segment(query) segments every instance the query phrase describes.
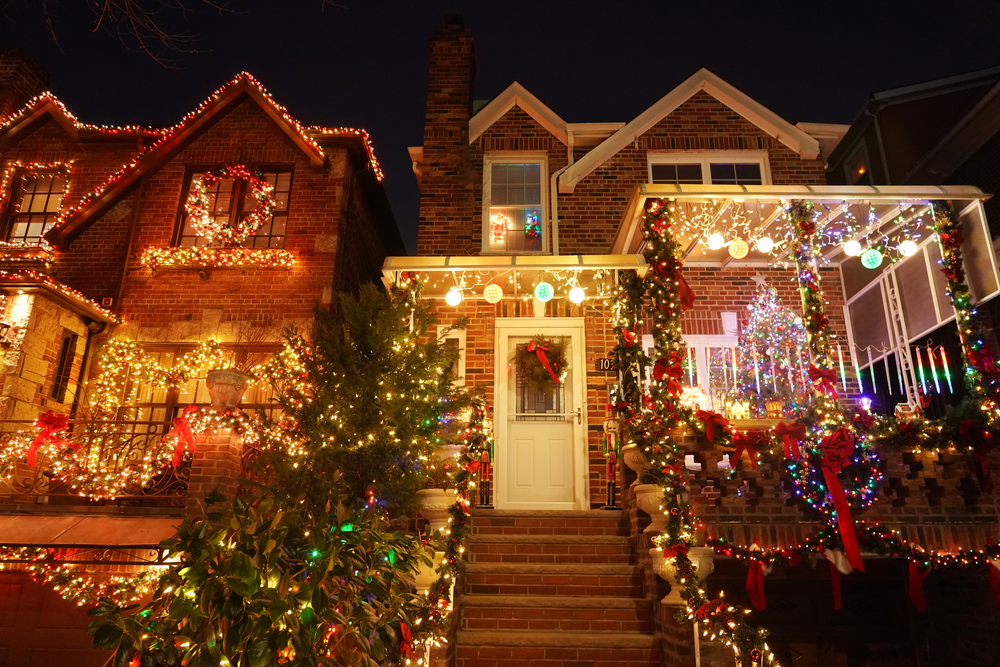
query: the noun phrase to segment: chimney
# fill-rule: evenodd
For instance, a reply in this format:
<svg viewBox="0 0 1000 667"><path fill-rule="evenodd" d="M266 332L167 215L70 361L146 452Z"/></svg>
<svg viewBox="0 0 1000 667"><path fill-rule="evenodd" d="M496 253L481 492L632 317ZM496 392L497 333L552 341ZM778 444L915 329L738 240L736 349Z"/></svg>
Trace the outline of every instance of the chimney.
<svg viewBox="0 0 1000 667"><path fill-rule="evenodd" d="M32 98L48 89L49 85L49 75L26 51L16 48L0 49L0 118L4 118L20 109Z"/></svg>
<svg viewBox="0 0 1000 667"><path fill-rule="evenodd" d="M466 254L473 245L474 191L478 180L471 165L469 141L469 122L472 106L475 65L472 36L461 15L451 14L445 16L443 27L433 32L430 40L428 84L420 184L421 200L418 239L418 254Z"/></svg>

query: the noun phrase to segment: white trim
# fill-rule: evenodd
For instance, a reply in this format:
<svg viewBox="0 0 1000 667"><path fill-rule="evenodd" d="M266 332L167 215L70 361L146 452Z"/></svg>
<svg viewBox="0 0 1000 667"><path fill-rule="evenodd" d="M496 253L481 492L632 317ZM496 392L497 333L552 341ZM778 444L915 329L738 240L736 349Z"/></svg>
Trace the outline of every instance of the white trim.
<svg viewBox="0 0 1000 667"><path fill-rule="evenodd" d="M820 154L819 144L816 139L779 116L706 69L702 68L633 120L578 161L564 173L560 181L560 193L572 193L579 182L603 164L608 159L633 142L702 89L750 122L794 151L804 160L815 160Z"/></svg>
<svg viewBox="0 0 1000 667"><path fill-rule="evenodd" d="M482 218L482 235L481 254L519 255L546 254L550 253L549 230L549 217L548 192L549 188L548 157L547 153L535 151L492 151L484 153L483 162ZM542 250L538 251L495 251L490 249L490 217L492 164L533 164L540 164L540 176L539 180L540 194Z"/></svg>
<svg viewBox="0 0 1000 667"><path fill-rule="evenodd" d="M500 119L515 105L535 120L560 141L564 146L569 142L566 122L519 83L515 81L506 89L481 109L469 120L469 144L474 143L486 130Z"/></svg>
<svg viewBox="0 0 1000 667"><path fill-rule="evenodd" d="M494 501L496 509L545 509L590 510L590 496L587 393L586 335L584 318L550 318L544 321L534 318L499 318L495 318L494 360L494 435L495 454L494 465ZM571 338L573 353L572 366L573 370L572 407L581 409L582 423L573 422L575 451L573 459L574 501L570 503L552 503L542 507L528 507L523 503L511 503L507 498L507 488L504 480L507 451L507 405L509 366L507 355L507 339L511 336L529 336L540 333L547 336L565 336Z"/></svg>
<svg viewBox="0 0 1000 667"><path fill-rule="evenodd" d="M766 150L752 151L732 151L728 150L710 151L675 151L651 150L647 153L647 175L649 183L653 183L652 166L656 164L701 164L703 184L711 184L710 164L744 164L755 163L761 166L762 185L772 185L768 154Z"/></svg>
<svg viewBox="0 0 1000 667"><path fill-rule="evenodd" d="M437 329L438 343L453 339L458 340L459 354L457 361L457 366L456 379L453 386L462 387L466 386L467 329L455 329L450 325L438 325Z"/></svg>

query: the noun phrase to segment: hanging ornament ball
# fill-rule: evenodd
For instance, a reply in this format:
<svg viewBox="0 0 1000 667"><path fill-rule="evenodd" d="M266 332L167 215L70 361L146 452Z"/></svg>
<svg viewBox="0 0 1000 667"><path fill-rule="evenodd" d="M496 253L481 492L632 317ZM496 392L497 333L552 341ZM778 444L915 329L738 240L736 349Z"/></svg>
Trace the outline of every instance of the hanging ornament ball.
<svg viewBox="0 0 1000 667"><path fill-rule="evenodd" d="M712 233L708 238L707 243L709 248L715 250L722 248L725 244L725 240L721 233Z"/></svg>
<svg viewBox="0 0 1000 667"><path fill-rule="evenodd" d="M843 249L845 254L852 257L857 256L862 254L862 251L860 242L856 240L850 240L844 243Z"/></svg>
<svg viewBox="0 0 1000 667"><path fill-rule="evenodd" d="M769 237L765 236L757 240L756 245L759 252L766 253L770 253L774 246L774 241Z"/></svg>
<svg viewBox="0 0 1000 667"><path fill-rule="evenodd" d="M489 283L484 289L483 296L486 301L491 304L497 304L503 297L503 290L501 286L495 283Z"/></svg>
<svg viewBox="0 0 1000 667"><path fill-rule="evenodd" d="M913 255L917 252L918 248L917 244L913 240L907 239L900 243L898 249L901 255L908 257Z"/></svg>
<svg viewBox="0 0 1000 667"><path fill-rule="evenodd" d="M554 290L551 284L545 282L541 282L536 285L534 292L535 298L544 303L550 301L554 295Z"/></svg>
<svg viewBox="0 0 1000 667"><path fill-rule="evenodd" d="M742 259L746 257L749 252L749 247L746 241L740 238L737 238L729 243L729 253L732 258L737 259Z"/></svg>
<svg viewBox="0 0 1000 667"><path fill-rule="evenodd" d="M463 298L461 291L453 286L446 295L446 301L448 305L453 306L457 306L462 302Z"/></svg>
<svg viewBox="0 0 1000 667"><path fill-rule="evenodd" d="M579 286L575 286L570 290L569 294L569 298L572 303L578 304L584 301L585 297L585 293L583 289Z"/></svg>
<svg viewBox="0 0 1000 667"><path fill-rule="evenodd" d="M861 262L864 267L870 269L878 268L883 263L883 256L881 252L874 248L870 248L861 255Z"/></svg>

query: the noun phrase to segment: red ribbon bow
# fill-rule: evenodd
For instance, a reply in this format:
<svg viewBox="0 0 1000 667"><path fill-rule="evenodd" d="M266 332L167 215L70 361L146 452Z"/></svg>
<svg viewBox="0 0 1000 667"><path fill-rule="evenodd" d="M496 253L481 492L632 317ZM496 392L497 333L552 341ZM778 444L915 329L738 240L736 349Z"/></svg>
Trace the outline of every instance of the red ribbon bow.
<svg viewBox="0 0 1000 667"><path fill-rule="evenodd" d="M527 344L526 350L529 352L535 352L539 361L548 372L556 384L559 384L560 380L554 371L547 357L546 352L549 348L548 341L542 345L538 345L534 340L530 340Z"/></svg>
<svg viewBox="0 0 1000 667"><path fill-rule="evenodd" d="M669 353L668 358L660 358L654 363L653 372L654 379L658 382L666 379L666 390L672 395L677 395L684 389L679 381L683 376L683 370L680 364L679 355L674 351Z"/></svg>
<svg viewBox="0 0 1000 667"><path fill-rule="evenodd" d="M405 623L401 623L400 627L402 638L400 644L400 653L405 657L412 658L413 654L412 643L411 645L412 637L411 632Z"/></svg>
<svg viewBox="0 0 1000 667"><path fill-rule="evenodd" d="M730 458L730 466L734 468L736 464L742 457L744 450L747 451L750 464L753 469L757 469L756 456L756 447L763 441L765 437L763 432L754 430L745 432L734 432L732 439L732 443L735 448L733 454Z"/></svg>
<svg viewBox="0 0 1000 667"><path fill-rule="evenodd" d="M908 567L908 589L910 598L914 606L918 611L922 612L926 611L926 603L922 587L924 582L931 569L921 570L918 566L916 561L910 560Z"/></svg>
<svg viewBox="0 0 1000 667"><path fill-rule="evenodd" d="M844 549L849 562L854 569L864 571L855 529L850 512L850 507L843 489L836 475L845 465L850 463L854 448L854 435L845 427L841 427L823 439L819 444L823 454L821 470L833 504Z"/></svg>
<svg viewBox="0 0 1000 667"><path fill-rule="evenodd" d="M664 558L675 558L679 555L687 555L689 549L687 545L681 544L669 545L663 549Z"/></svg>
<svg viewBox="0 0 1000 667"><path fill-rule="evenodd" d="M913 446L915 444L918 430L916 425L911 422L899 422L897 427L900 434L903 439L904 446L909 447Z"/></svg>
<svg viewBox="0 0 1000 667"><path fill-rule="evenodd" d="M682 310L688 310L692 308L697 297L696 295L684 278L679 268L676 274L676 281L678 284L678 294L680 298Z"/></svg>
<svg viewBox="0 0 1000 667"><path fill-rule="evenodd" d="M36 436L26 454L27 464L33 468L37 462L37 451L45 442L50 440L57 446L68 446L74 449L78 449L80 445L55 435L56 433L66 428L70 422L65 415L55 413L50 410L36 418L35 426L42 428L41 432Z"/></svg>
<svg viewBox="0 0 1000 667"><path fill-rule="evenodd" d="M479 471L481 466L481 462L477 460L473 461L470 461L465 465L465 469L471 473L475 473Z"/></svg>
<svg viewBox="0 0 1000 667"><path fill-rule="evenodd" d="M696 610L695 615L697 620L702 621L708 618L713 614L718 612L724 607L725 603L722 599L718 599L716 600L711 600L704 603Z"/></svg>
<svg viewBox="0 0 1000 667"><path fill-rule="evenodd" d="M716 412L703 410L698 410L695 415L697 419L705 424L706 430L706 436L710 443L714 443L715 426L718 426L723 433L728 433L730 428L729 422L720 414Z"/></svg>
<svg viewBox="0 0 1000 667"><path fill-rule="evenodd" d="M636 334L632 331L628 329L622 329L622 336L627 346L632 347L636 339Z"/></svg>
<svg viewBox="0 0 1000 667"><path fill-rule="evenodd" d="M959 435L964 445L972 449L974 469L981 491L986 494L992 493L994 488L988 455L994 445L993 436L979 423L971 419L960 421L959 428Z"/></svg>
<svg viewBox="0 0 1000 667"><path fill-rule="evenodd" d="M872 414L864 412L857 412L853 418L853 423L857 425L857 426L866 430L871 428L875 423L875 418Z"/></svg>
<svg viewBox="0 0 1000 667"><path fill-rule="evenodd" d="M751 561L746 584L746 589L750 596L751 601L756 609L761 610L766 609L766 601L763 589L765 575L764 574L764 565L762 561Z"/></svg>
<svg viewBox="0 0 1000 667"><path fill-rule="evenodd" d="M188 405L181 414L181 415L173 420L173 426L167 436L177 436L177 443L174 450L172 463L174 468L180 467L182 456L186 447L192 454L196 451L196 447L194 437L190 426L189 415L198 410L196 405Z"/></svg>
<svg viewBox="0 0 1000 667"><path fill-rule="evenodd" d="M836 401L839 397L835 385L837 378L836 372L832 369L821 369L811 364L808 369L808 376L810 381L814 382L814 389L825 393L830 396Z"/></svg>
<svg viewBox="0 0 1000 667"><path fill-rule="evenodd" d="M801 459L801 453L799 445L805 440L806 434L806 428L804 424L800 423L789 424L787 423L780 423L774 427L774 435L782 438L785 458Z"/></svg>

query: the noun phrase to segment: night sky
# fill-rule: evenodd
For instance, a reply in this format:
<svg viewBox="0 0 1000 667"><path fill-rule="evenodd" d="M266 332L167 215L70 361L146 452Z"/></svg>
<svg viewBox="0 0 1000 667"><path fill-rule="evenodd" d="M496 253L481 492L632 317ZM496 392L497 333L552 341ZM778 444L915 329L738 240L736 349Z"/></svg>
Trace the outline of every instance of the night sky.
<svg viewBox="0 0 1000 667"><path fill-rule="evenodd" d="M1000 3L991 1L925 2L685 2L469 2L340 0L340 8L322 7L320 0L231 1L242 13L220 17L204 7L184 27L200 35L199 54L179 56L178 69L165 69L145 55L127 51L111 34L90 31L94 22L84 0L58 0L54 16L58 45L51 39L35 0L16 0L0 14L0 45L25 47L51 74L53 91L81 121L102 124L172 125L240 70L249 71L304 124L363 127L371 133L398 224L412 253L415 246L418 192L405 147L422 143L428 38L447 12L461 12L474 35L477 61L476 98L489 100L516 79L569 122L629 121L699 68L705 66L789 121L850 123L869 93L1000 64Z"/></svg>

